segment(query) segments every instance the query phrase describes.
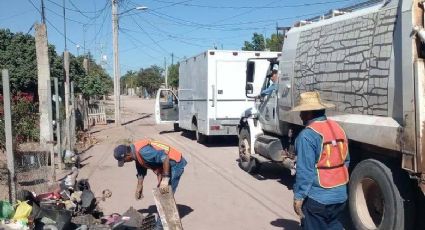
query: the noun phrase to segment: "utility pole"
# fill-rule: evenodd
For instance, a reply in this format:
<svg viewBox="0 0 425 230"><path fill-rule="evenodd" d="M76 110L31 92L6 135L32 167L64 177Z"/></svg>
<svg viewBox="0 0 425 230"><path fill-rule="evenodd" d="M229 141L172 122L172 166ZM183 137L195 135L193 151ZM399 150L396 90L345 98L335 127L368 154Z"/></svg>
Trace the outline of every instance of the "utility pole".
<svg viewBox="0 0 425 230"><path fill-rule="evenodd" d="M115 113L115 123L116 127L121 125L120 106L120 71L119 66L118 39L118 0L112 0L112 19L113 41L113 45L114 63L113 67L114 71L114 91Z"/></svg>
<svg viewBox="0 0 425 230"><path fill-rule="evenodd" d="M41 0L41 18L42 24L43 24L47 23L44 21L46 21L45 16L45 9L44 0Z"/></svg>
<svg viewBox="0 0 425 230"><path fill-rule="evenodd" d="M174 55L175 54L171 53L171 60L172 58L171 64L174 65Z"/></svg>
<svg viewBox="0 0 425 230"><path fill-rule="evenodd" d="M65 0L63 0L63 15L64 31L64 49L67 50L67 41L66 26L66 15L65 4Z"/></svg>
<svg viewBox="0 0 425 230"><path fill-rule="evenodd" d="M71 134L71 127L70 123L71 119L70 102L70 88L69 65L70 67L69 52L67 51L66 34L66 29L65 8L65 0L63 0L63 4L64 26L64 32L65 46L63 60L63 64L65 79L64 87L65 89L65 112L66 116L65 118L66 126L65 124L66 134L66 142L67 144L66 149L68 150L72 150L71 139L72 139Z"/></svg>
<svg viewBox="0 0 425 230"><path fill-rule="evenodd" d="M166 57L164 57L164 64L165 76L164 74L165 78L165 88L168 88L168 70L167 66Z"/></svg>
<svg viewBox="0 0 425 230"><path fill-rule="evenodd" d="M35 37L37 64L38 88L39 100L40 124L40 142L41 146L47 148L45 149L50 149L51 156L52 176L52 181L56 180L55 179L55 162L53 150L53 144L52 111L51 81L50 80L50 67L48 55L48 44L47 39L46 24L36 24L35 27L36 34Z"/></svg>

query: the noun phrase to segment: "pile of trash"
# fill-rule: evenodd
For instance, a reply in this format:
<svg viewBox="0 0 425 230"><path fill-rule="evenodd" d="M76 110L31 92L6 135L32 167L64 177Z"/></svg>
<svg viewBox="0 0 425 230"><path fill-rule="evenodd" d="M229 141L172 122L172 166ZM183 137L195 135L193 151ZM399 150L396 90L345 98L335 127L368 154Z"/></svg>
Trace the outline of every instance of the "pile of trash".
<svg viewBox="0 0 425 230"><path fill-rule="evenodd" d="M42 194L36 194L26 190L19 192L16 205L12 205L6 201L0 201L0 229L48 229L52 230L73 229L153 229L155 225L155 215L145 216L139 213L131 207L127 212L122 215L116 213L105 216L98 206L99 202L103 201L112 196L112 192L107 189L102 192L102 196L98 197L91 191L89 183L87 179L77 180L78 173L78 169L74 167L71 173L62 180L54 191Z"/></svg>

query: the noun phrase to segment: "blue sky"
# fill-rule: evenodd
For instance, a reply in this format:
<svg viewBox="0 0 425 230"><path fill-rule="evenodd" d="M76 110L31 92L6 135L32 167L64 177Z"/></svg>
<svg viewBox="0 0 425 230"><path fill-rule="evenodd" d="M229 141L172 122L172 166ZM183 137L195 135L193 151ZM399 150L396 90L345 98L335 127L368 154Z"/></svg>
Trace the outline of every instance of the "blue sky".
<svg viewBox="0 0 425 230"><path fill-rule="evenodd" d="M119 12L127 12L120 15L120 22L119 40L121 75L128 70L135 70L155 64L162 66L166 57L167 63L171 63L171 53L174 53L174 63L185 57L192 56L214 47L228 49L240 49L245 40L250 40L254 32L262 33L267 37L276 32L276 22L280 26L290 26L298 20L305 19L322 14L330 10L360 2L357 0L227 0L121 0L119 6ZM67 49L74 54L84 54L84 49L91 52L98 62L105 56L104 67L112 73L112 51L111 0L65 0L66 8ZM41 8L41 0L0 0L0 28L7 28L14 32L20 32L34 34L34 30L30 30L33 24L41 21L40 12L34 7ZM45 0L49 44L56 45L56 52L61 53L64 49L64 30L62 0ZM146 6L149 10L141 11L133 10L138 6Z"/></svg>

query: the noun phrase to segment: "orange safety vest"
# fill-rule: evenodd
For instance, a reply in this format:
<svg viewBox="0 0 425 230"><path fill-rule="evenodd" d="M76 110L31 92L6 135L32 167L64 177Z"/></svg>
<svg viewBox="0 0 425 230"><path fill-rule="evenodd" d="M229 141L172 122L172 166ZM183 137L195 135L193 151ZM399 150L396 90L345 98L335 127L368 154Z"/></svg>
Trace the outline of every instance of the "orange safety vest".
<svg viewBox="0 0 425 230"><path fill-rule="evenodd" d="M142 148L148 145L151 145L154 149L159 150L164 150L164 152L168 155L169 159L179 162L181 161L182 156L181 152L166 144L162 143L161 142L147 139L143 139L145 140L141 140L134 143L133 144L135 148L135 154L137 158L137 160L143 167L150 168L145 162L140 153L139 153Z"/></svg>
<svg viewBox="0 0 425 230"><path fill-rule="evenodd" d="M348 153L348 142L344 131L337 122L330 120L323 121L315 121L306 127L311 129L322 136L321 154L316 166L318 177L318 181L321 187L326 188L332 188L347 184L349 179L348 170L345 163Z"/></svg>

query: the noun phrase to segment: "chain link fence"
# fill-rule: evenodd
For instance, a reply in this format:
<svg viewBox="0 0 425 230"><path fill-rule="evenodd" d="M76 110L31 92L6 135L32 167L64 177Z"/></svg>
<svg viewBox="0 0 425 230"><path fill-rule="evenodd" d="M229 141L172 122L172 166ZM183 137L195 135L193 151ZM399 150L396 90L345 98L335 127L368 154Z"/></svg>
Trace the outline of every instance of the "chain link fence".
<svg viewBox="0 0 425 230"><path fill-rule="evenodd" d="M34 150L16 151L14 155L15 159L14 166L15 170L17 198L19 199L20 191L27 190L39 194L48 192L49 184L49 180L51 177L52 169L50 165L49 167L50 161L49 151L37 150L36 144L34 144ZM10 176L6 162L5 154L1 152L0 163L0 200L11 200L10 183Z"/></svg>
<svg viewBox="0 0 425 230"><path fill-rule="evenodd" d="M52 169L49 165L50 155L49 151L38 150L37 151L35 147L34 150L18 151L15 155L15 163L16 185L16 189L18 197L19 195L19 191L26 190L39 194L43 193L48 192L48 182L51 177Z"/></svg>

